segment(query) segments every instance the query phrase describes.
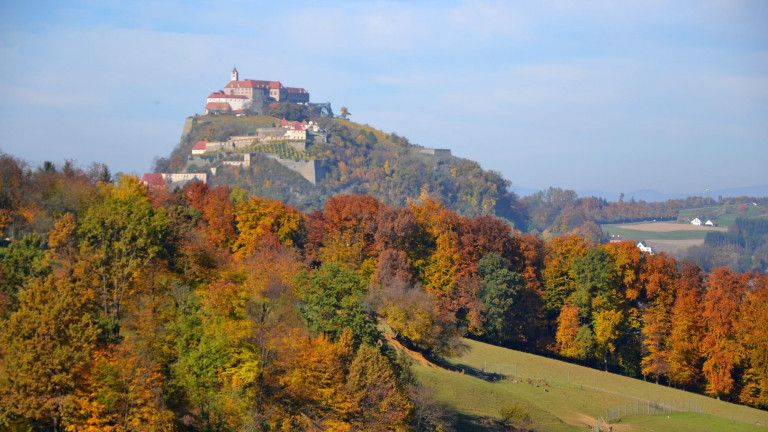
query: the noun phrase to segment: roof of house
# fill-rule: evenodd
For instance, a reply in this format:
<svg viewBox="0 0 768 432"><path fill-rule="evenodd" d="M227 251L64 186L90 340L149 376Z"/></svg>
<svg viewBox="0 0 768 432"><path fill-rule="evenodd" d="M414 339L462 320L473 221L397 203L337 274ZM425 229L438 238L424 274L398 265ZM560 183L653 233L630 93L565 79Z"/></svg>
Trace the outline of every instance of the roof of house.
<svg viewBox="0 0 768 432"><path fill-rule="evenodd" d="M191 148L194 150L204 150L208 147L206 146L207 142L202 140L200 141L199 141Z"/></svg>
<svg viewBox="0 0 768 432"><path fill-rule="evenodd" d="M286 87L286 91L289 93L307 93L307 92L304 88Z"/></svg>
<svg viewBox="0 0 768 432"><path fill-rule="evenodd" d="M231 110L231 108L229 104L225 102L210 102L206 104L206 110L221 111L227 111Z"/></svg>
<svg viewBox="0 0 768 432"><path fill-rule="evenodd" d="M222 91L217 91L208 95L208 98L218 98L239 99L247 99L247 96L241 95L227 94Z"/></svg>
<svg viewBox="0 0 768 432"><path fill-rule="evenodd" d="M140 180L149 186L165 186L165 181L161 173L145 173Z"/></svg>
<svg viewBox="0 0 768 432"><path fill-rule="evenodd" d="M282 84L278 81L254 80L247 79L247 80L230 81L230 82L226 84L225 88L260 88L264 89L269 88L281 88Z"/></svg>
<svg viewBox="0 0 768 432"><path fill-rule="evenodd" d="M269 84L269 88L272 89L279 89L283 88L283 85L278 81L270 81Z"/></svg>
<svg viewBox="0 0 768 432"><path fill-rule="evenodd" d="M285 119L281 119L281 126L285 128L288 128L296 130L306 130L307 126L309 125L305 122L307 121L302 122L294 121L289 121Z"/></svg>

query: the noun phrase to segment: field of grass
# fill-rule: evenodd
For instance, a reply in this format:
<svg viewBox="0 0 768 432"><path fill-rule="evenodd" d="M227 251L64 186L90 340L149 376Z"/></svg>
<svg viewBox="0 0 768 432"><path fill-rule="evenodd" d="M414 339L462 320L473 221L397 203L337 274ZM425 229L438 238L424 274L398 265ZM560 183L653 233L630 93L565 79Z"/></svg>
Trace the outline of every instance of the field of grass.
<svg viewBox="0 0 768 432"><path fill-rule="evenodd" d="M726 227L732 224L737 217L746 217L751 218L768 216L768 207L759 205L743 204L745 205L722 205L709 207L685 209L680 211L678 215L678 220L683 221L689 221L697 216L703 220L708 218L712 219L718 226Z"/></svg>
<svg viewBox="0 0 768 432"><path fill-rule="evenodd" d="M655 223L625 224L605 224L601 226L602 230L607 234L614 235L618 235L627 240L695 240L699 239L703 240L706 236L707 232L718 230L722 230L722 228L697 227L689 224L674 224L667 222L657 222ZM674 230L672 225L680 225L679 230ZM658 229L653 228L654 225L658 225Z"/></svg>
<svg viewBox="0 0 768 432"><path fill-rule="evenodd" d="M737 405L655 384L526 353L507 349L465 339L470 351L462 356L448 361L457 368L466 369L465 373L421 363L414 364L413 368L420 381L434 390L436 399L464 415L499 418L502 407L517 403L530 413L533 429L544 431L577 431L592 426L597 418L610 419L614 431L628 430L725 431L768 430L768 412ZM497 374L498 380L483 379L488 374ZM652 407L663 407L663 413Z"/></svg>

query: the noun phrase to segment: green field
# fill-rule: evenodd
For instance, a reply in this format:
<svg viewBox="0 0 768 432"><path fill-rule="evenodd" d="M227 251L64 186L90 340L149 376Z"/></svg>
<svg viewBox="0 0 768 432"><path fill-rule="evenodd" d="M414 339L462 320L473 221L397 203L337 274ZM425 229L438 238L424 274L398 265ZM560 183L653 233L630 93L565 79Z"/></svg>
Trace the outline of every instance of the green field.
<svg viewBox="0 0 768 432"><path fill-rule="evenodd" d="M499 417L501 408L517 403L527 411L531 418L531 428L542 431L579 431L591 426L597 418L609 419L614 431L652 431L670 430L681 431L737 431L768 430L768 412L720 401L700 395L522 352L507 349L465 339L470 351L461 357L449 360L454 366L466 369L466 373L419 363L413 364L413 369L421 382L434 390L436 399L463 415L473 417ZM478 371L500 374L501 379L493 381L480 378Z"/></svg>
<svg viewBox="0 0 768 432"><path fill-rule="evenodd" d="M605 234L618 235L627 240L633 240L637 241L646 240L683 240L704 239L708 231L646 231L634 230L627 228L632 224L604 224L600 226Z"/></svg>

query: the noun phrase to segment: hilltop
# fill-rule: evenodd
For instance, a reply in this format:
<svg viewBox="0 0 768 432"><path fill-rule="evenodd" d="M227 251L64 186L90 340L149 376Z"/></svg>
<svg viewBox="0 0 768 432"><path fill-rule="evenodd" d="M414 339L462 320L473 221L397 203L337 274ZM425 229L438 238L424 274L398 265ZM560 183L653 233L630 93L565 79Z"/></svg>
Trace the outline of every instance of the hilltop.
<svg viewBox="0 0 768 432"><path fill-rule="evenodd" d="M410 143L406 138L341 118L318 117L302 123L265 115L238 116L234 115L205 115L188 118L179 144L173 151L166 165L155 169L177 172L209 171L208 182L214 185L224 184L241 187L251 194L279 199L304 211L319 209L328 197L339 194L356 193L372 195L388 204L401 206L425 193L443 202L448 207L465 215L493 214L511 222L518 228L525 228L526 217L522 206L514 193L509 191L509 182L495 172L483 170L477 162L452 156L449 150L427 148ZM267 136L282 127L287 131L306 131L307 137L301 140ZM217 145L216 151L203 154L204 159L193 157L193 148L202 142ZM220 143L231 143L236 149L222 151ZM303 167L310 167L314 177L304 176ZM247 143L239 147L236 141L246 139Z"/></svg>

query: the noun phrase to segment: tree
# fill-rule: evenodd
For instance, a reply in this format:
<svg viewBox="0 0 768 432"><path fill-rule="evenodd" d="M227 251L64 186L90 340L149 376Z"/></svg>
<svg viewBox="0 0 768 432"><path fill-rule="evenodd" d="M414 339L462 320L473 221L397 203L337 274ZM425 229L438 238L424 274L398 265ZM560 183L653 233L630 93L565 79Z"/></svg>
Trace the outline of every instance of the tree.
<svg viewBox="0 0 768 432"><path fill-rule="evenodd" d="M621 290L621 280L612 256L603 248L596 247L588 250L585 255L573 261L573 272L576 288L569 300L579 308L582 320L591 320L595 343L595 354L603 363L606 369L615 356L616 344L622 333L622 328L625 323L625 297Z"/></svg>
<svg viewBox="0 0 768 432"><path fill-rule="evenodd" d="M696 382L700 373L701 343L704 332L704 325L701 310L701 306L703 294L703 276L700 269L692 264L684 263L681 269L681 273L675 288L675 299L672 311L668 359L669 368L668 375L672 383L690 386Z"/></svg>
<svg viewBox="0 0 768 432"><path fill-rule="evenodd" d="M644 355L641 361L642 374L655 376L657 384L660 377L669 374L669 341L672 324L672 308L674 300L674 291L677 281L676 261L662 254L648 256L644 261L641 279L644 284L646 296L649 304L642 310L642 343L644 350Z"/></svg>
<svg viewBox="0 0 768 432"><path fill-rule="evenodd" d="M347 376L346 386L353 402L358 410L352 423L357 430L376 431L405 431L410 430L408 420L412 410L412 405L397 382L397 378L387 358L376 349L367 345L361 345L349 368Z"/></svg>
<svg viewBox="0 0 768 432"><path fill-rule="evenodd" d="M0 318L16 309L18 292L30 277L46 275L50 270L48 262L44 259L42 238L38 235L33 233L25 235L5 248L0 248Z"/></svg>
<svg viewBox="0 0 768 432"><path fill-rule="evenodd" d="M551 317L556 315L576 288L576 283L572 271L573 263L577 258L586 254L588 248L587 244L581 237L570 235L554 238L547 246L547 251L544 261L544 268L542 272L544 283L543 297L547 311Z"/></svg>
<svg viewBox="0 0 768 432"><path fill-rule="evenodd" d="M735 329L741 301L747 286L747 275L737 274L725 268L717 268L710 273L707 282L707 290L704 298L702 315L707 329L702 342L702 350L706 359L702 368L706 382L706 392L712 396L727 397L733 391L735 383L733 375L734 369L741 359L741 354L735 339L736 334Z"/></svg>
<svg viewBox="0 0 768 432"><path fill-rule="evenodd" d="M108 352L96 352L90 373L84 381L85 388L73 403L74 407L66 418L67 430L74 431L98 431L107 430L117 432L142 431L174 431L173 413L162 404L163 378L159 366L150 359L139 354L136 347L123 343Z"/></svg>
<svg viewBox="0 0 768 432"><path fill-rule="evenodd" d="M484 322L483 329L485 337L496 343L506 344L525 342L525 329L528 319L520 304L522 292L525 288L525 282L521 274L508 270L509 262L495 253L489 253L478 262L478 272L483 280L483 289L481 295L484 307Z"/></svg>
<svg viewBox="0 0 768 432"><path fill-rule="evenodd" d="M19 307L0 328L0 401L0 426L3 421L15 421L57 430L61 424L63 415L71 406L75 392L82 386L90 364L90 355L95 346L98 333L92 311L95 294L89 287L89 283L79 277L70 277L61 271L53 275L33 279L19 294Z"/></svg>
<svg viewBox="0 0 768 432"><path fill-rule="evenodd" d="M561 356L584 360L590 357L593 352L594 340L594 336L588 325L581 324L579 307L567 303L561 309L557 322L556 342Z"/></svg>
<svg viewBox="0 0 768 432"><path fill-rule="evenodd" d="M373 319L363 306L362 301L366 293L366 288L364 283L356 273L334 263L325 263L316 270L303 277L300 283L300 312L302 317L313 332L325 334L333 340L337 340L345 328L350 328L356 343L364 342L373 345L380 338Z"/></svg>
<svg viewBox="0 0 768 432"><path fill-rule="evenodd" d="M288 246L300 246L302 242L303 224L301 216L294 208L287 206L279 201L267 198L252 197L248 200L241 202L236 208L236 216L238 236L233 248L238 256L243 256L252 253L263 246L273 246L279 243Z"/></svg>
<svg viewBox="0 0 768 432"><path fill-rule="evenodd" d="M740 311L739 318L736 328L738 341L744 354L745 370L742 382L743 386L739 395L740 402L752 405L764 409L768 408L768 329L765 325L768 320L768 275L755 275L752 282L755 288L746 295Z"/></svg>
<svg viewBox="0 0 768 432"><path fill-rule="evenodd" d="M151 262L164 256L167 247L168 221L165 210L153 208L146 195L146 189L135 177L123 176L117 186L105 185L102 192L104 196L103 201L87 209L78 228L82 255L100 281L100 301L104 315L115 323L121 315L121 307L126 297L134 295L135 279Z"/></svg>

